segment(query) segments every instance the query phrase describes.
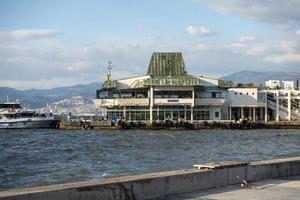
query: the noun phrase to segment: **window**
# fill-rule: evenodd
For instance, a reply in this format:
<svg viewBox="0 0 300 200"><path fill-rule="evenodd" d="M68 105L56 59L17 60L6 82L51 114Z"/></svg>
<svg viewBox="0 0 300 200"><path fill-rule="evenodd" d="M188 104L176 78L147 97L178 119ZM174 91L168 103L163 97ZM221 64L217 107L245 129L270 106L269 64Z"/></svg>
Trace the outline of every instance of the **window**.
<svg viewBox="0 0 300 200"><path fill-rule="evenodd" d="M235 95L237 95L237 92L235 92Z"/></svg>
<svg viewBox="0 0 300 200"><path fill-rule="evenodd" d="M114 99L117 98L119 98L120 95L117 93L115 93L112 95Z"/></svg>
<svg viewBox="0 0 300 200"><path fill-rule="evenodd" d="M210 118L210 113L209 111L201 110L197 110L199 111L194 111L193 116L194 120L209 120ZM187 120L189 120L188 117L189 117L187 114Z"/></svg>
<svg viewBox="0 0 300 200"><path fill-rule="evenodd" d="M242 95L242 92L240 92L240 95Z"/></svg>
<svg viewBox="0 0 300 200"><path fill-rule="evenodd" d="M219 118L219 112L215 112L215 118Z"/></svg>
<svg viewBox="0 0 300 200"><path fill-rule="evenodd" d="M253 95L255 95L254 91L252 94Z"/></svg>
<svg viewBox="0 0 300 200"><path fill-rule="evenodd" d="M107 99L108 97L108 92L101 92L97 95L100 95L98 97L101 99Z"/></svg>

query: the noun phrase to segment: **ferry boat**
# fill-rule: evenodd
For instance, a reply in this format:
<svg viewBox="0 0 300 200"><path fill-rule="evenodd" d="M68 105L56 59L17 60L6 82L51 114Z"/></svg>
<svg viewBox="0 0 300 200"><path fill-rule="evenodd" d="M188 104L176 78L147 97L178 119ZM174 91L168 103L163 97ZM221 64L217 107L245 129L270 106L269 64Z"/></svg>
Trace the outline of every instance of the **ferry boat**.
<svg viewBox="0 0 300 200"><path fill-rule="evenodd" d="M59 122L59 120L55 120L52 115L53 114L39 113L35 112L37 111L23 109L20 102L12 102L6 101L8 102L4 102L0 103L0 129L16 129L37 128L58 128Z"/></svg>

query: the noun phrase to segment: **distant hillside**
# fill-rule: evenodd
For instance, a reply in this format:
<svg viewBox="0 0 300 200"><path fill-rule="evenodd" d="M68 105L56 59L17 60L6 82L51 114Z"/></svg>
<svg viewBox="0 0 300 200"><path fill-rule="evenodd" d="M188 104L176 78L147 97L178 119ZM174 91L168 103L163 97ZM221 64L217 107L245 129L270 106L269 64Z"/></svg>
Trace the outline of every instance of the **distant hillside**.
<svg viewBox="0 0 300 200"><path fill-rule="evenodd" d="M0 101L6 101L7 95L11 101L18 99L25 107L30 108L38 108L43 107L50 103L54 102L59 101L66 98L70 98L74 96L81 96L87 98L93 98L95 95L97 89L100 88L101 83L92 83L88 84L82 84L66 87L61 87L50 89L37 89L21 90L17 90L12 88L6 87L0 87Z"/></svg>
<svg viewBox="0 0 300 200"><path fill-rule="evenodd" d="M250 71L242 71L240 72L235 73L225 76L221 77L220 79L228 80L232 80L233 81L237 84L238 83L252 83L265 84L263 83L267 80L292 80L296 81L298 77L300 80L300 72L287 72L267 71L262 72Z"/></svg>

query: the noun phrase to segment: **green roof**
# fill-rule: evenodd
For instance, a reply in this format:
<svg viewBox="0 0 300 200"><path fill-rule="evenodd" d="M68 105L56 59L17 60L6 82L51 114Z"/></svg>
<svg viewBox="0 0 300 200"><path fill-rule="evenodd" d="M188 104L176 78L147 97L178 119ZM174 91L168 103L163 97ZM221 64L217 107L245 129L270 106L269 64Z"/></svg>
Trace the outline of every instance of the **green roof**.
<svg viewBox="0 0 300 200"><path fill-rule="evenodd" d="M200 91L213 92L219 92L220 91L220 87L216 86L198 86L200 87L196 87L196 90Z"/></svg>
<svg viewBox="0 0 300 200"><path fill-rule="evenodd" d="M182 53L178 52L157 52L152 54L151 60L148 69L147 75L149 75L152 77L160 76L164 77L173 76L186 76L187 74L185 67L184 61L182 55Z"/></svg>
<svg viewBox="0 0 300 200"><path fill-rule="evenodd" d="M106 81L102 84L102 88L105 89L113 89L117 87L117 82L115 81Z"/></svg>
<svg viewBox="0 0 300 200"><path fill-rule="evenodd" d="M182 76L180 77L159 77L149 78L145 80L144 85L147 86L200 86L201 84L201 80L197 78L189 76Z"/></svg>
<svg viewBox="0 0 300 200"><path fill-rule="evenodd" d="M230 88L235 86L233 82L228 80L218 80L218 86L224 88Z"/></svg>

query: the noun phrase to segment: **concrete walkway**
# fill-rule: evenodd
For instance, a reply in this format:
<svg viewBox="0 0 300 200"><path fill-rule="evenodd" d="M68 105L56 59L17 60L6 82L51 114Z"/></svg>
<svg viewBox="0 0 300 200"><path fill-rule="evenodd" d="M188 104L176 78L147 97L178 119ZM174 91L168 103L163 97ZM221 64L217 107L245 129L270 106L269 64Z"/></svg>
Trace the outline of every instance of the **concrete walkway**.
<svg viewBox="0 0 300 200"><path fill-rule="evenodd" d="M291 200L300 199L300 175L295 177L288 178L282 179L273 179L262 181L251 183L256 188L252 189L241 189L239 185L215 189L214 190L202 191L199 192L168 196L168 197L163 199L173 200L173 199L177 200L181 199L190 200L239 200L241 199L246 200L250 200L254 199L259 200L274 200L278 199Z"/></svg>

